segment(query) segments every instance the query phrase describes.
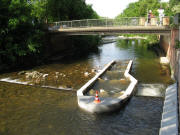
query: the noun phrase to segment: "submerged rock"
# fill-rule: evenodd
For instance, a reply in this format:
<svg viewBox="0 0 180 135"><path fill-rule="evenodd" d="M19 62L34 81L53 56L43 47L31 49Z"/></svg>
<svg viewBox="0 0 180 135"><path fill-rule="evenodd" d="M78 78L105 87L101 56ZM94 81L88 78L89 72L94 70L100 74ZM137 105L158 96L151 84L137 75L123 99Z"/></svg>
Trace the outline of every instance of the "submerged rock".
<svg viewBox="0 0 180 135"><path fill-rule="evenodd" d="M39 85L41 82L41 78L39 78L41 77L37 78L34 82L35 85Z"/></svg>
<svg viewBox="0 0 180 135"><path fill-rule="evenodd" d="M169 59L166 57L160 57L160 63L164 65L168 65L169 63Z"/></svg>
<svg viewBox="0 0 180 135"><path fill-rule="evenodd" d="M28 79L32 79L32 73L25 73L25 78Z"/></svg>
<svg viewBox="0 0 180 135"><path fill-rule="evenodd" d="M96 73L98 71L96 69L92 69L91 71L92 73Z"/></svg>
<svg viewBox="0 0 180 135"><path fill-rule="evenodd" d="M100 91L99 96L102 97L108 97L109 96L108 92L103 89L100 89Z"/></svg>
<svg viewBox="0 0 180 135"><path fill-rule="evenodd" d="M106 81L100 78L98 78L99 83L100 82L103 82Z"/></svg>
<svg viewBox="0 0 180 135"><path fill-rule="evenodd" d="M27 72L25 71L21 71L17 74L19 75L23 75Z"/></svg>
<svg viewBox="0 0 180 135"><path fill-rule="evenodd" d="M95 97L96 91L93 89L92 89L88 92L90 93L88 94L93 96L94 95Z"/></svg>
<svg viewBox="0 0 180 135"><path fill-rule="evenodd" d="M88 77L90 73L86 72L84 74L85 77Z"/></svg>
<svg viewBox="0 0 180 135"><path fill-rule="evenodd" d="M102 93L106 91L104 89L100 89L100 93Z"/></svg>
<svg viewBox="0 0 180 135"><path fill-rule="evenodd" d="M120 79L120 83L125 84L129 83L129 81L125 79Z"/></svg>
<svg viewBox="0 0 180 135"><path fill-rule="evenodd" d="M169 66L165 65L162 65L161 67L160 74L163 75L170 75L170 73Z"/></svg>
<svg viewBox="0 0 180 135"><path fill-rule="evenodd" d="M122 96L125 92L126 91L121 91L119 92L114 94L113 97L118 97Z"/></svg>
<svg viewBox="0 0 180 135"><path fill-rule="evenodd" d="M48 77L48 74L42 74L44 75L41 77L46 78Z"/></svg>
<svg viewBox="0 0 180 135"><path fill-rule="evenodd" d="M32 71L34 72L28 72L24 74L26 74L26 78L29 79L33 79L40 78L38 77L43 75L43 74L37 71Z"/></svg>
<svg viewBox="0 0 180 135"><path fill-rule="evenodd" d="M32 82L32 84L38 85L42 83L43 81L44 85L48 77L48 74L44 74L37 71L32 71L34 72L26 72L25 74L25 78Z"/></svg>
<svg viewBox="0 0 180 135"><path fill-rule="evenodd" d="M67 88L72 88L72 86L71 85L67 85Z"/></svg>

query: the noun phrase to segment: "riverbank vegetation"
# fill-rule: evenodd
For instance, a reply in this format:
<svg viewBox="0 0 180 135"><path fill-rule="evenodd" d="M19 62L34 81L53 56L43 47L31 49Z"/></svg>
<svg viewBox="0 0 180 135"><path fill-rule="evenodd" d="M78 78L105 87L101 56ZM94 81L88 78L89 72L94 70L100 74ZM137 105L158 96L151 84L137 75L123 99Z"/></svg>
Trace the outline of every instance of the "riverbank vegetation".
<svg viewBox="0 0 180 135"><path fill-rule="evenodd" d="M91 6L86 4L84 0L62 0L60 1L54 0L8 0L10 1L4 0L0 0L0 41L0 71L20 67L39 64L39 63L43 62L43 54L46 47L45 42L47 42L46 37L45 25L50 22L65 20L69 20L89 18L98 18L98 16ZM93 43L96 38L88 37L88 43ZM75 42L77 41L76 37L75 39L71 39Z"/></svg>
<svg viewBox="0 0 180 135"><path fill-rule="evenodd" d="M170 0L168 4L168 2L161 2L158 0L139 0L139 1L132 3L130 3L126 9L120 14L115 18L118 19L124 17L145 17L147 18L149 10L151 10L153 15L155 16L159 16L158 13L158 9L163 7L165 16L173 16L175 15L175 11L174 13L173 9L178 11L178 6L175 6L179 3L175 0ZM152 48L156 48L153 46L156 45L156 47L159 43L159 36L153 35L148 35L142 34L138 36L146 37L147 38L147 42ZM128 34L127 34L123 36L136 36L138 35Z"/></svg>
<svg viewBox="0 0 180 135"><path fill-rule="evenodd" d="M132 3L130 3L126 9L120 14L116 17L117 19L123 17L147 17L149 9L150 10L151 10L153 15L156 16L158 16L158 10L161 6L161 8L165 10L164 11L165 16L172 16L176 13L172 10L177 4L178 6L178 1L176 0L170 0L168 4L168 2L161 2L158 0L139 0L139 1Z"/></svg>

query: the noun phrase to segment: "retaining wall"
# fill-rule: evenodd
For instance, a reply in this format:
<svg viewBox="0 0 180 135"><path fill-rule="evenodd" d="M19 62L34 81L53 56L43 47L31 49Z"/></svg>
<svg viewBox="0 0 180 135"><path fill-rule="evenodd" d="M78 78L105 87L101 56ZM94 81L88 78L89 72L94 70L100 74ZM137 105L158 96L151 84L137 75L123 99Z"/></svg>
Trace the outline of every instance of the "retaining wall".
<svg viewBox="0 0 180 135"><path fill-rule="evenodd" d="M178 117L177 100L177 83L174 84L169 86L166 90L164 103L162 116L160 132L159 131L159 135L178 135Z"/></svg>
<svg viewBox="0 0 180 135"><path fill-rule="evenodd" d="M177 78L177 65L176 67L177 63L177 49L175 47L176 40L180 39L179 38L179 31L178 29L174 29L172 30L170 35L161 35L160 38L160 44L161 48L165 51L166 55L167 58L169 59L171 68L171 72L175 78L176 80Z"/></svg>
<svg viewBox="0 0 180 135"><path fill-rule="evenodd" d="M173 78L175 79L177 83L177 87L176 92L177 90L177 96L178 94L177 99L178 103L177 103L176 107L178 107L177 111L178 109L180 113L180 49L176 49L175 47L177 39L178 40L180 41L180 30L176 29L174 29L170 32L172 33L168 36L169 35L161 35L160 38L160 46L162 47L166 54L166 56L169 60L171 69L171 73L172 77ZM179 116L178 115L180 121L180 114Z"/></svg>

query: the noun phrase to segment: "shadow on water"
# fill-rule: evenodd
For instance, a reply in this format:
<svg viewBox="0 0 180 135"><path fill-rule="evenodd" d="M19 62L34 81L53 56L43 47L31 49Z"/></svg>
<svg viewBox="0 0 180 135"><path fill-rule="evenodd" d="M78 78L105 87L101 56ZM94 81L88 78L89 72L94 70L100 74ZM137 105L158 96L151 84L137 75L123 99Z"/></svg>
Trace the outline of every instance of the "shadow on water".
<svg viewBox="0 0 180 135"><path fill-rule="evenodd" d="M54 91L44 88L5 83L6 82L0 82L0 135L50 135L48 134L57 135L131 135L157 135L159 131L161 116L163 102L163 98L141 97L133 96L126 105L116 112L108 114L99 115L86 113L78 107L76 93L72 92ZM62 63L60 62L37 67L33 69L43 73L48 73L52 79L57 71L66 75L58 80L58 84L66 85L70 85L75 88L79 88L93 76L93 74L87 77L83 76L85 72L90 73L92 68L101 66L112 60L119 60L134 59L134 64L132 70L132 74L142 83L156 83L167 84L168 80L170 79L168 74L161 74L161 67L158 61L158 56L152 50L148 50L147 45L144 45L141 40L129 40L125 41L123 40L116 43L105 44L99 47L99 52L91 54L86 57L82 57L74 60L68 59ZM2 75L0 77L9 76L17 75L17 73ZM54 84L54 80L49 79L49 84Z"/></svg>

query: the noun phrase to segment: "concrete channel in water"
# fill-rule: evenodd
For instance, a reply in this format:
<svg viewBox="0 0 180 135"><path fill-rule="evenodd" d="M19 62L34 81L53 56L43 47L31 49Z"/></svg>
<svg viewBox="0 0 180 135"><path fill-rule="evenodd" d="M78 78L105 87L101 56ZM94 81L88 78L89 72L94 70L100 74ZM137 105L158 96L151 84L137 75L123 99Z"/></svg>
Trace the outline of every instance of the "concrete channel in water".
<svg viewBox="0 0 180 135"><path fill-rule="evenodd" d="M101 98L101 102L97 104L98 103L94 103L94 98L93 96L89 96L85 95L92 86L98 79L100 77L111 67L109 66L114 66L112 65L117 63L114 61L112 61L105 66L101 72L100 72L93 78L89 81L82 87L77 91L78 103L79 106L83 109L89 112L94 113L100 113L113 111L118 109L126 101L130 98L137 83L137 81L134 77L129 74L133 62L134 61L130 60L124 73L124 76L130 80L130 83L126 90L123 93L123 94L116 98L109 97L103 98Z"/></svg>

